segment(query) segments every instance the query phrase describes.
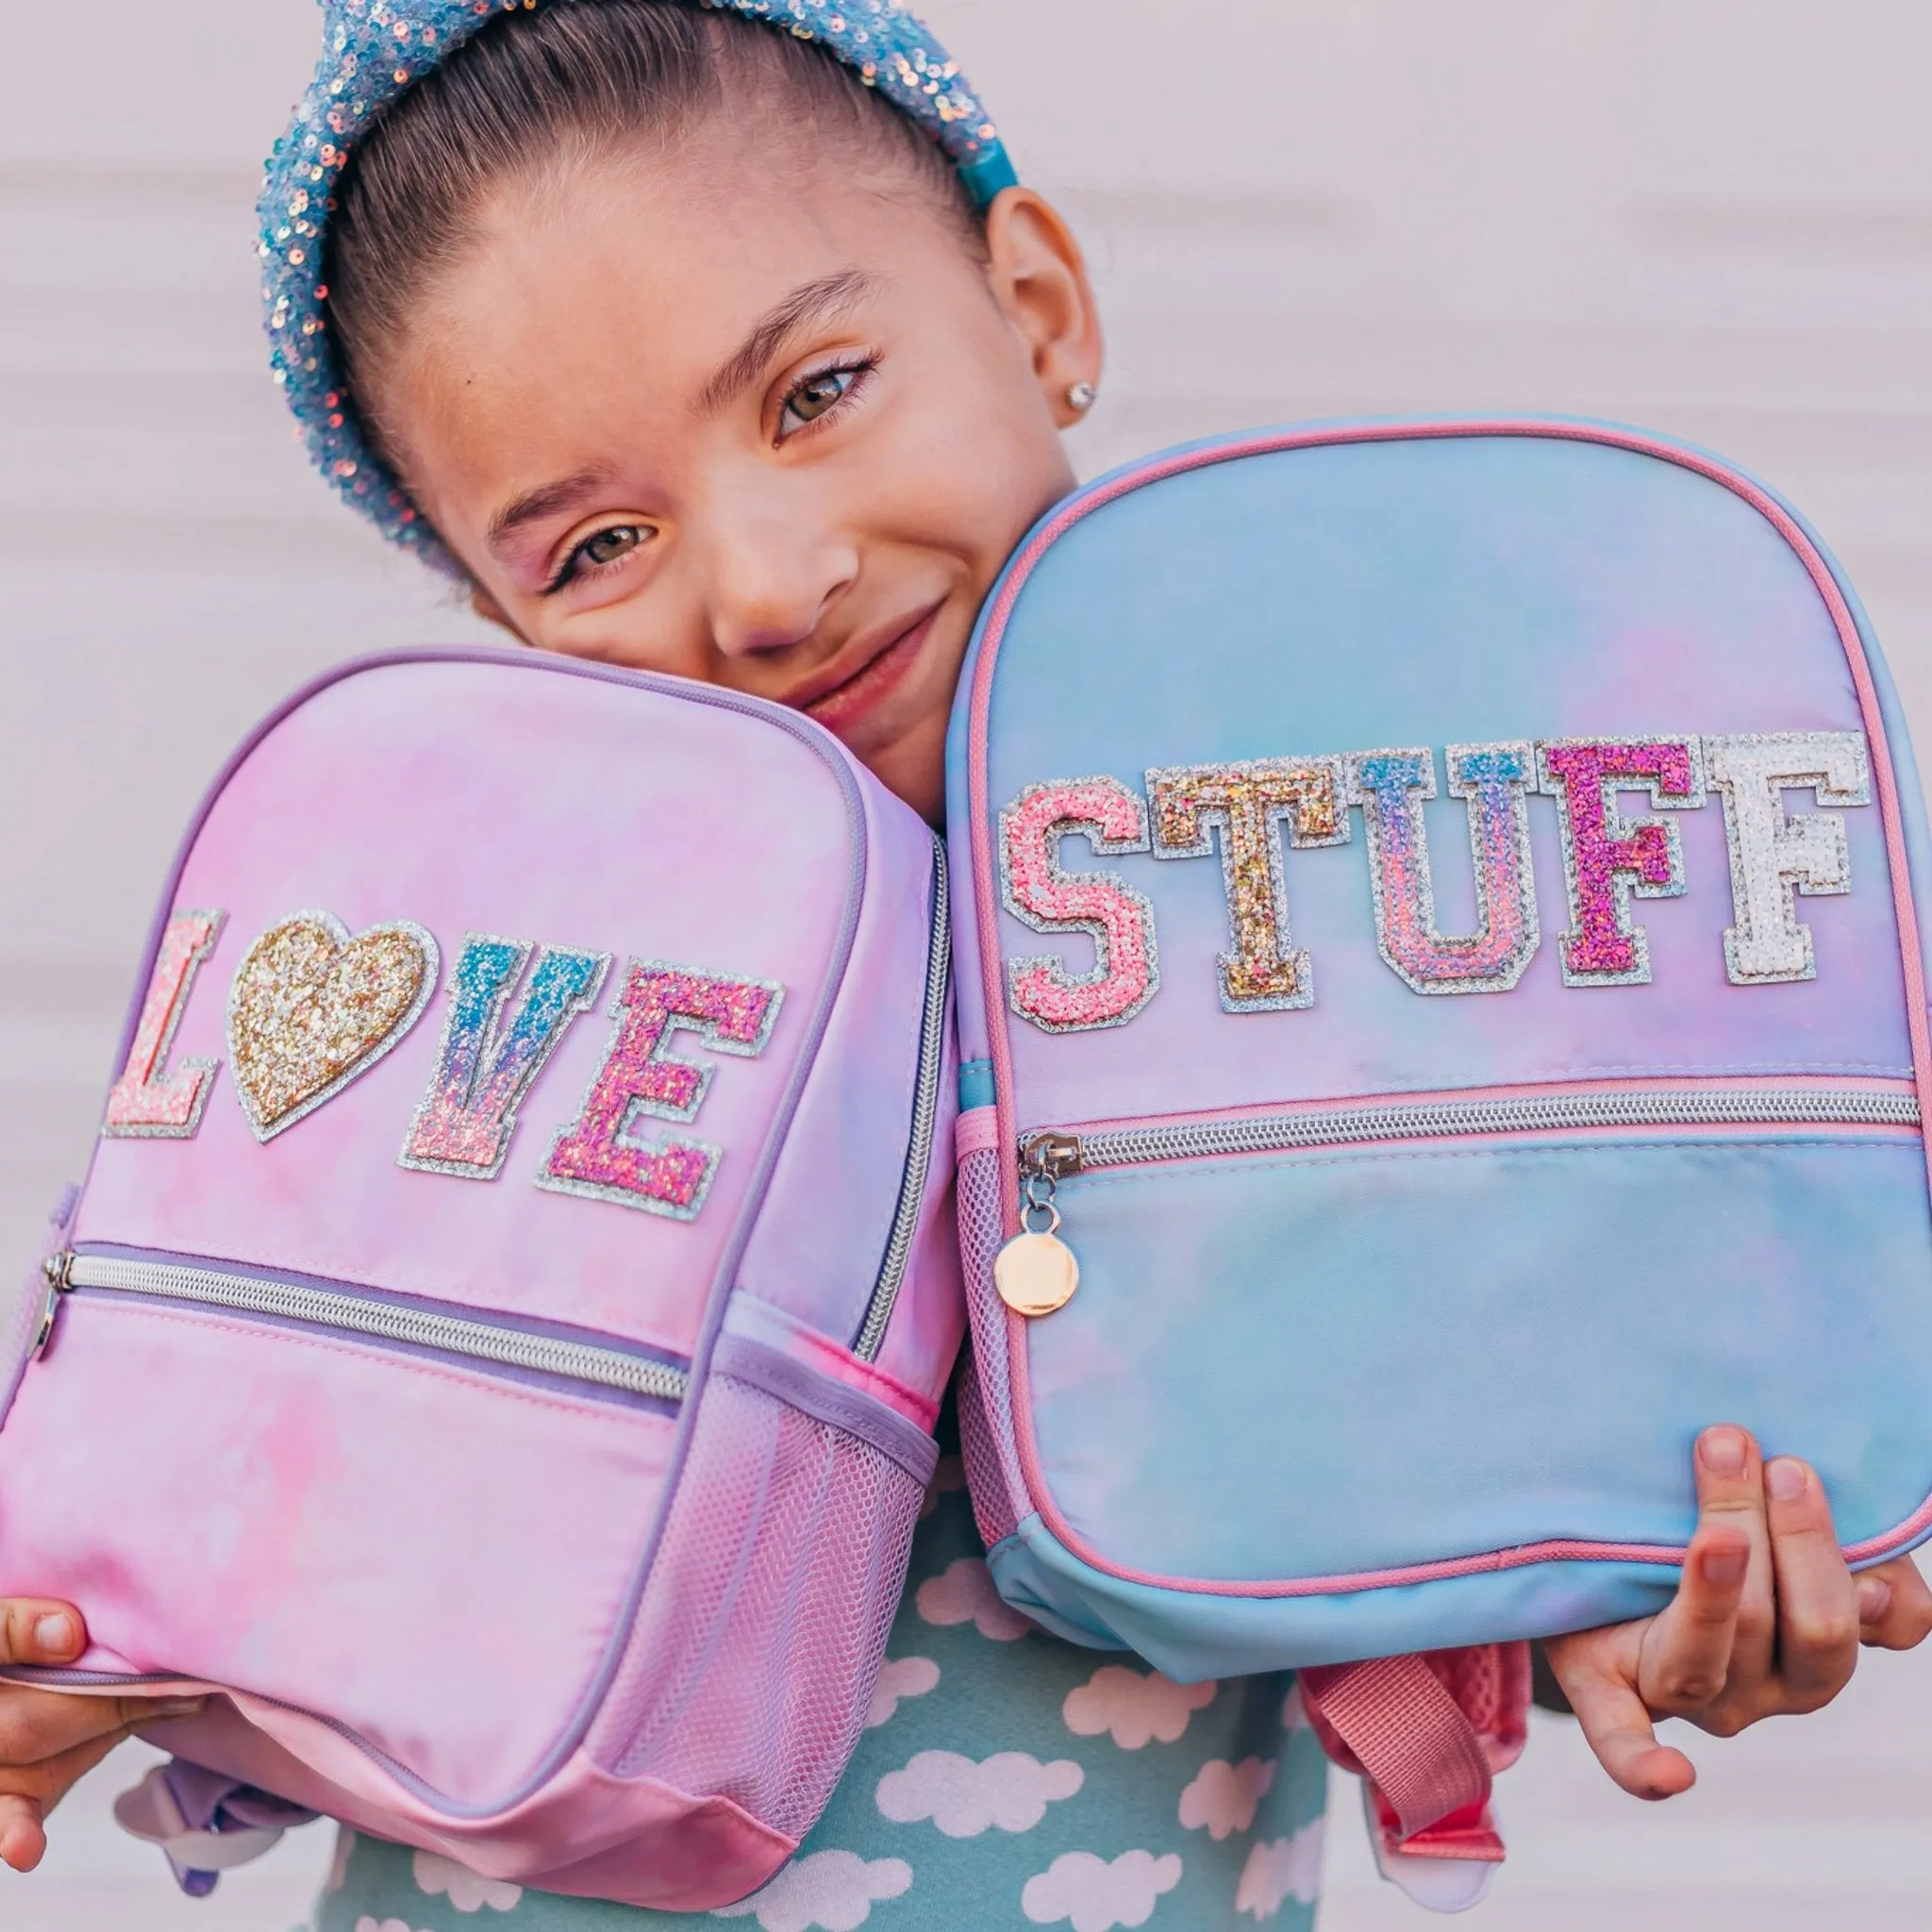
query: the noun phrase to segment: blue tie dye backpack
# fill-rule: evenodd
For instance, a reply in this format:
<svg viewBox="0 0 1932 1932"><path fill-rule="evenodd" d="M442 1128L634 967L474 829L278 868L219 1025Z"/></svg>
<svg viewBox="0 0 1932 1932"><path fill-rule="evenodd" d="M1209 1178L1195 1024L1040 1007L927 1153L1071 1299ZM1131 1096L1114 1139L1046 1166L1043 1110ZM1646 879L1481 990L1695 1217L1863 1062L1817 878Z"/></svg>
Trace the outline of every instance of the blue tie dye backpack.
<svg viewBox="0 0 1932 1932"><path fill-rule="evenodd" d="M1336 1755L1368 1770L1383 1853L1402 1864L1494 1860L1488 1779L1522 1744L1527 1639L1652 1613L1673 1594L1694 1513L1690 1448L1700 1427L1730 1419L1820 1469L1854 1564L1906 1551L1932 1528L1932 1230L1920 1109L1931 1058L1916 893L1932 874L1917 784L1895 696L1849 587L1794 512L1722 461L1642 435L1577 423L1367 425L1257 434L1162 455L1102 480L1051 513L1020 552L985 611L956 715L950 764L963 1060L959 1198L974 1326L963 1411L975 1504L1006 1598L1077 1641L1132 1647L1176 1679L1293 1667Z"/></svg>

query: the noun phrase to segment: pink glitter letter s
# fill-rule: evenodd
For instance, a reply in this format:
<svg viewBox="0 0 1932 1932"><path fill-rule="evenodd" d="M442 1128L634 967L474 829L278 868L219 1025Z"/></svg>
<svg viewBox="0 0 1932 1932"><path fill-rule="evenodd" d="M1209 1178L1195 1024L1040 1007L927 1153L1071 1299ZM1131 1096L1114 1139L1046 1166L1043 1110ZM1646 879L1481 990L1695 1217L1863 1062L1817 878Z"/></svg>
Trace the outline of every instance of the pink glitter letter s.
<svg viewBox="0 0 1932 1932"><path fill-rule="evenodd" d="M1059 844L1070 835L1084 833L1095 854L1107 856L1149 850L1146 809L1141 799L1112 777L1105 776L1035 784L1001 811L999 856L1003 902L1009 913L1039 933L1086 933L1095 948L1095 968L1085 975L1074 975L1058 957L1029 957L1008 962L1009 1003L1015 1014L1049 1033L1070 1032L1122 1024L1135 1016L1158 989L1158 958L1153 910L1146 898L1113 872L1068 873L1059 862Z"/></svg>
<svg viewBox="0 0 1932 1932"><path fill-rule="evenodd" d="M1630 919L1629 898L1677 896L1685 890L1678 828L1654 817L1624 822L1613 803L1618 791L1645 790L1658 808L1699 808L1706 802L1697 739L1687 737L1652 741L1577 739L1539 742L1540 790L1557 798L1573 928L1560 936L1559 956L1564 981L1571 986L1641 984L1651 980L1646 933Z"/></svg>
<svg viewBox="0 0 1932 1932"><path fill-rule="evenodd" d="M167 1056L199 967L211 953L225 916L221 910L175 912L164 929L126 1063L108 1096L102 1133L105 1137L190 1139L195 1135L218 1061L207 1058L187 1060L172 1072L166 1070Z"/></svg>
<svg viewBox="0 0 1932 1932"><path fill-rule="evenodd" d="M699 1110L713 1069L663 1051L675 1030L696 1029L709 1049L749 1058L760 1052L777 1017L783 989L771 982L718 979L691 969L649 960L633 962L613 1016L616 1023L609 1050L576 1121L558 1133L538 1184L545 1189L615 1203L682 1220L696 1218L722 1157L722 1149L708 1142L667 1137L650 1145L630 1138L640 1114L688 1123Z"/></svg>

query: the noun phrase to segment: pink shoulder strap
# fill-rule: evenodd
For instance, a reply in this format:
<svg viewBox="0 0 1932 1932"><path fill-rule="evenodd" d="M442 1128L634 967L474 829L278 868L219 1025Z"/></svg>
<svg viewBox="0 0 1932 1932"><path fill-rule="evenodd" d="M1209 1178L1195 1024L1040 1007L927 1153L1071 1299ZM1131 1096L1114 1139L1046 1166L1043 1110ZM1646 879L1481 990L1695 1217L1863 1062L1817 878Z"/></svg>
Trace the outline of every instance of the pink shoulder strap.
<svg viewBox="0 0 1932 1932"><path fill-rule="evenodd" d="M1391 1856L1491 1866L1506 1855L1490 1806L1493 1775L1516 1760L1525 1742L1530 1674L1527 1645L1519 1641L1305 1669L1300 1674L1304 1704L1324 1747L1338 1766L1361 1774L1368 1783L1370 1822L1379 1839L1378 1858L1388 1872Z"/></svg>

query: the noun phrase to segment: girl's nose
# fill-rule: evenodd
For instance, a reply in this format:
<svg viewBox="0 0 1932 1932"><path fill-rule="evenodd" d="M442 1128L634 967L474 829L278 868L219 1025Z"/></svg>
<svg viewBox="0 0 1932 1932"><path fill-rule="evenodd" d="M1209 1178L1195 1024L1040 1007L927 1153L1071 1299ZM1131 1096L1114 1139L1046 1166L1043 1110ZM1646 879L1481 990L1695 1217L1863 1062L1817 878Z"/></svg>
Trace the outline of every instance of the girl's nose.
<svg viewBox="0 0 1932 1932"><path fill-rule="evenodd" d="M785 650L808 641L858 571L858 549L849 538L794 515L748 515L741 505L738 514L724 519L713 543L709 606L712 644L723 657L735 658Z"/></svg>

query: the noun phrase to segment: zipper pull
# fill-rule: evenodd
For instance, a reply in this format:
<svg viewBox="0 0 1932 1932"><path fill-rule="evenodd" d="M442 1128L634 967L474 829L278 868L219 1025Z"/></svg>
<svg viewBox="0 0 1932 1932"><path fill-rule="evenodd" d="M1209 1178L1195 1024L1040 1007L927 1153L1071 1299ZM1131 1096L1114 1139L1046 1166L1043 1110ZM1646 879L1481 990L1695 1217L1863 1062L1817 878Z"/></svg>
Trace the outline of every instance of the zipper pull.
<svg viewBox="0 0 1932 1932"><path fill-rule="evenodd" d="M46 1257L42 1269L47 1284L41 1322L29 1358L37 1359L43 1355L51 1341L61 1298L72 1288L71 1274L75 1257L71 1251L62 1251Z"/></svg>
<svg viewBox="0 0 1932 1932"><path fill-rule="evenodd" d="M1066 1305L1078 1288L1079 1271L1076 1257L1057 1234L1062 1221L1055 1201L1058 1179L1082 1170L1082 1150L1077 1136L1047 1132L1031 1135L1022 1147L1022 1231L1003 1246L993 1263L993 1282L1003 1301L1016 1312L1032 1319L1051 1314ZM1033 1218L1044 1214L1046 1224L1036 1228Z"/></svg>

